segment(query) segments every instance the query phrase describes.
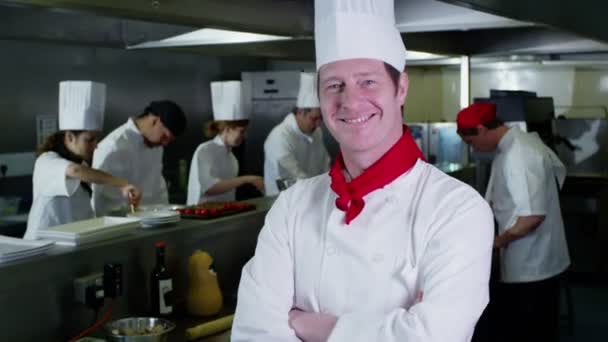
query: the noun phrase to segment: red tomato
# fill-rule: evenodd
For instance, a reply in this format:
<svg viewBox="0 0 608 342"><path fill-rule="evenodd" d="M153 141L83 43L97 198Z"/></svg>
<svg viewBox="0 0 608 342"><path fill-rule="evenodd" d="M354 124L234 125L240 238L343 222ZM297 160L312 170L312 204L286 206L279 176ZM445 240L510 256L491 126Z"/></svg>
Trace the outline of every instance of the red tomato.
<svg viewBox="0 0 608 342"><path fill-rule="evenodd" d="M193 214L193 210L191 209L184 209L183 212L185 215L191 215Z"/></svg>

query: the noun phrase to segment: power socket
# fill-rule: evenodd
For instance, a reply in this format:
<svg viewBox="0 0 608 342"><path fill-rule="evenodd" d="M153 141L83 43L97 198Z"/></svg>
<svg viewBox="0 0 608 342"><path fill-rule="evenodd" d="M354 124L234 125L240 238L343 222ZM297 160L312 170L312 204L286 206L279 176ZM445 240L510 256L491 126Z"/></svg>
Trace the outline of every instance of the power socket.
<svg viewBox="0 0 608 342"><path fill-rule="evenodd" d="M103 273L99 272L82 277L76 278L74 281L74 296L76 301L89 306L95 306L94 299L103 301L104 296L105 298L104 290L103 277Z"/></svg>

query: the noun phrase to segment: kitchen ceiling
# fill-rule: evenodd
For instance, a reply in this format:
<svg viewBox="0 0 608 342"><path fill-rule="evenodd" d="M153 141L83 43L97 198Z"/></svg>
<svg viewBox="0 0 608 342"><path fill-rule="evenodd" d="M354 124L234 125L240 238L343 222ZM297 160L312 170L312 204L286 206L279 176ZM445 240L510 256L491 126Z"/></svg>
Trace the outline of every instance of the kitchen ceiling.
<svg viewBox="0 0 608 342"><path fill-rule="evenodd" d="M0 2L0 39L37 40L61 43L80 44L123 48L130 45L159 40L204 28L215 28L294 37L289 40L285 40L178 47L173 46L169 49L192 53L225 56L251 56L303 60L314 60L313 25L313 0L160 0L138 1L72 0L14 0ZM608 45L599 40L608 41L607 30L596 30L603 21L589 23L583 19L567 21L582 13L596 13L605 1L597 0L567 0L565 5L555 6L554 0L460 0L456 1L416 0L396 0L395 11L397 23L408 49L446 55L480 55L485 56L523 54L545 54L559 59L560 54L606 52ZM599 13L589 16L590 21L599 20Z"/></svg>

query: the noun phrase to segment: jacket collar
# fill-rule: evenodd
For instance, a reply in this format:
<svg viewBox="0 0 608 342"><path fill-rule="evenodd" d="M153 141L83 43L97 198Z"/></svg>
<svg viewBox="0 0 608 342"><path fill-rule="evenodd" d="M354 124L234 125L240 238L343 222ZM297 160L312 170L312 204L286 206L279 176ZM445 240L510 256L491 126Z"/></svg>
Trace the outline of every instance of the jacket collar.
<svg viewBox="0 0 608 342"><path fill-rule="evenodd" d="M309 143L313 143L313 139L311 135L306 134L302 132L297 123L296 118L296 114L294 113L289 113L284 120L284 121L287 125L288 128L292 131L298 136L302 138Z"/></svg>

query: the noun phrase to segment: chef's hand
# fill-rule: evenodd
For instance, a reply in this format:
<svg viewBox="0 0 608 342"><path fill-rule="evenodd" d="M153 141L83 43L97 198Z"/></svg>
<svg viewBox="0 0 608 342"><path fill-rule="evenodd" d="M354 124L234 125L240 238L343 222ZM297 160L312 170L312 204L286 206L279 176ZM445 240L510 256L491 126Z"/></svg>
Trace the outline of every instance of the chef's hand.
<svg viewBox="0 0 608 342"><path fill-rule="evenodd" d="M302 339L305 342L326 342L337 321L337 317L329 314L317 313L309 313L296 309L292 309L289 314L289 325L295 332L298 338Z"/></svg>
<svg viewBox="0 0 608 342"><path fill-rule="evenodd" d="M265 192L264 180L263 177L251 175L249 175L246 181L256 187L257 190L264 194Z"/></svg>
<svg viewBox="0 0 608 342"><path fill-rule="evenodd" d="M123 195L128 201L131 206L131 204L136 207L138 206L141 199L141 193L134 185L128 184L126 185L121 187L121 191Z"/></svg>

